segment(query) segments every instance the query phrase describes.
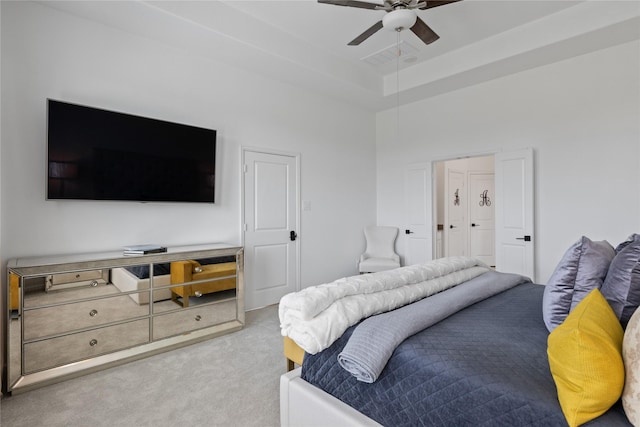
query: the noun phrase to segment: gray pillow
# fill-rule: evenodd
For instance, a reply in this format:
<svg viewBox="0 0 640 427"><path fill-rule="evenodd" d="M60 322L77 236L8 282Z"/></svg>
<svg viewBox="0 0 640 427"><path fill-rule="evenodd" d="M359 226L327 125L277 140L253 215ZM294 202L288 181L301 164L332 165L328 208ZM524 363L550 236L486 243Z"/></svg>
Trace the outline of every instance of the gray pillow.
<svg viewBox="0 0 640 427"><path fill-rule="evenodd" d="M600 289L606 277L609 266L615 255L614 248L606 241L591 241L588 237L583 236L567 250L548 282L544 290L542 306L544 322L548 330L551 331L563 322L573 308L593 289Z"/></svg>
<svg viewBox="0 0 640 427"><path fill-rule="evenodd" d="M611 264L609 271L601 289L602 294L608 301L617 317L619 318L624 328L640 303L640 234L633 234L628 240L620 244L616 249L617 253Z"/></svg>

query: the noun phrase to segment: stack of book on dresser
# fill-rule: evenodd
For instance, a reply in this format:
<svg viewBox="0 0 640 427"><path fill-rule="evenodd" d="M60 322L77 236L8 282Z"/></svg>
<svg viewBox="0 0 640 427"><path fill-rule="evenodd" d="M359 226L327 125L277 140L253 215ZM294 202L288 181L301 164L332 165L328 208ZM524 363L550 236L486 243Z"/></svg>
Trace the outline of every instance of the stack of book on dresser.
<svg viewBox="0 0 640 427"><path fill-rule="evenodd" d="M138 245L128 246L124 247L123 255L139 255L159 253L167 252L167 248L160 245L152 244L146 244L142 245Z"/></svg>

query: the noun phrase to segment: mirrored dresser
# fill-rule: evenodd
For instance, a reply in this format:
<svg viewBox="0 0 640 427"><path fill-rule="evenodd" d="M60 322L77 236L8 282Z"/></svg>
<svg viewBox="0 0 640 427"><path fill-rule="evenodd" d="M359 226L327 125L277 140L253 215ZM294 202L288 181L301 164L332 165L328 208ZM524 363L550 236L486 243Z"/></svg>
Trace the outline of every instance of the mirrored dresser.
<svg viewBox="0 0 640 427"><path fill-rule="evenodd" d="M244 324L244 248L223 244L202 245L168 248L166 252L141 255L128 255L118 252L12 259L7 264L8 285L5 370L3 389L5 393L17 393L187 345L241 329Z"/></svg>

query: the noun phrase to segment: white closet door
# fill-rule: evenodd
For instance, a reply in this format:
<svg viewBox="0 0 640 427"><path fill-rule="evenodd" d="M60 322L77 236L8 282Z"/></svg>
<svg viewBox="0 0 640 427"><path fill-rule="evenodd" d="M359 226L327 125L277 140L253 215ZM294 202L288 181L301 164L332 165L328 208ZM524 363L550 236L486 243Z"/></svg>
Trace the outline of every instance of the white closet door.
<svg viewBox="0 0 640 427"><path fill-rule="evenodd" d="M478 258L490 266L495 266L495 196L494 183L495 179L493 173L475 172L469 172L469 192L468 196L469 204L469 246L470 256Z"/></svg>
<svg viewBox="0 0 640 427"><path fill-rule="evenodd" d="M535 281L535 263L534 255L535 251L534 226L534 193L533 183L534 173L532 148L511 152L495 154L496 214L496 267L498 271L522 274Z"/></svg>
<svg viewBox="0 0 640 427"><path fill-rule="evenodd" d="M244 235L245 257L245 304L247 311L276 303L286 294L297 290L298 265L299 251L297 235L299 229L297 187L298 183L297 160L294 156L248 151L244 152Z"/></svg>
<svg viewBox="0 0 640 427"><path fill-rule="evenodd" d="M432 259L431 202L431 164L419 164L410 166L407 170L405 176L406 228L400 232L404 232L406 254L404 262L405 265L411 265L425 262Z"/></svg>
<svg viewBox="0 0 640 427"><path fill-rule="evenodd" d="M446 256L458 256L467 255L466 247L467 237L467 210L466 181L465 172L452 169L446 169L447 178L445 189L445 221L444 228L445 250Z"/></svg>

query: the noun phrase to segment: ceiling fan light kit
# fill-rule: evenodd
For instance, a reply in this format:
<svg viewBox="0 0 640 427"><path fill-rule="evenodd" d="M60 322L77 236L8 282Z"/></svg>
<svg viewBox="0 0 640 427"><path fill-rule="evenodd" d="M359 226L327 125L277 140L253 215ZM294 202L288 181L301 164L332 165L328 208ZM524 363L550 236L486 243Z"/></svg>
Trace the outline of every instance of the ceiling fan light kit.
<svg viewBox="0 0 640 427"><path fill-rule="evenodd" d="M413 27L416 22L417 18L416 14L413 10L405 9L396 9L386 14L382 19L383 27L388 30L395 31L401 31Z"/></svg>
<svg viewBox="0 0 640 427"><path fill-rule="evenodd" d="M440 37L418 16L414 9L419 9L423 10L450 4L462 0L434 0L430 1L408 0L384 0L383 5L356 0L317 0L318 3L350 7L373 10L383 10L388 13L382 19L347 44L353 46L358 45L384 27L387 29L399 32L408 28L427 45L437 40Z"/></svg>

